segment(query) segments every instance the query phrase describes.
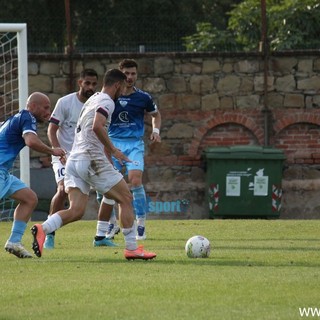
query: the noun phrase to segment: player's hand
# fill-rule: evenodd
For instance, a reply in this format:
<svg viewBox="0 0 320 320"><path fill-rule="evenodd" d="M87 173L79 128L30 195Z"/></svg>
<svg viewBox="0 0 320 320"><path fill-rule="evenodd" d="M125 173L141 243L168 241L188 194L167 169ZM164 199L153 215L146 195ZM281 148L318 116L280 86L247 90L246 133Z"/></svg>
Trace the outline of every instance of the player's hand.
<svg viewBox="0 0 320 320"><path fill-rule="evenodd" d="M150 136L150 138L151 144L156 143L160 143L161 141L161 137L158 133L152 132Z"/></svg>
<svg viewBox="0 0 320 320"><path fill-rule="evenodd" d="M132 162L131 160L118 149L116 149L112 154L112 156L116 158L119 162L122 166L123 164L123 162Z"/></svg>
<svg viewBox="0 0 320 320"><path fill-rule="evenodd" d="M63 148L57 147L59 148L53 148L52 151L52 155L60 157L60 161L64 166L66 162L66 154L65 150L61 149Z"/></svg>

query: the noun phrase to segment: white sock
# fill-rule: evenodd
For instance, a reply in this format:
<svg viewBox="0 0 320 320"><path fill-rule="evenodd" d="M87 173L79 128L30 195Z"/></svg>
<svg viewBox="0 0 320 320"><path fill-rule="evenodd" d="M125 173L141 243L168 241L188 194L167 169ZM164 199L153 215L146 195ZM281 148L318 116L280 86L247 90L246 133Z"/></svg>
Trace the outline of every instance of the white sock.
<svg viewBox="0 0 320 320"><path fill-rule="evenodd" d="M133 224L134 225L130 228L123 228L122 231L123 234L125 239L125 245L126 249L131 250L136 250L137 248L136 233L135 229L135 225Z"/></svg>
<svg viewBox="0 0 320 320"><path fill-rule="evenodd" d="M104 237L106 234L108 230L109 222L105 221L102 221L98 220L97 225L97 229L96 236L100 237Z"/></svg>
<svg viewBox="0 0 320 320"><path fill-rule="evenodd" d="M140 226L145 227L145 218L137 218L137 226Z"/></svg>
<svg viewBox="0 0 320 320"><path fill-rule="evenodd" d="M59 214L54 214L50 216L49 216L47 220L42 224L43 229L46 234L52 233L54 231L60 228L63 224L62 220Z"/></svg>

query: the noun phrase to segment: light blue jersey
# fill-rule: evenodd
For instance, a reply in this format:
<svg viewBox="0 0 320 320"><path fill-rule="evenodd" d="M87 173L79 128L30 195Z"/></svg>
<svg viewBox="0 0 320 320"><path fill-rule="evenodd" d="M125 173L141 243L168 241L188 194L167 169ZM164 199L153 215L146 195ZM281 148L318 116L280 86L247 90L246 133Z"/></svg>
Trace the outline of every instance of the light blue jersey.
<svg viewBox="0 0 320 320"><path fill-rule="evenodd" d="M144 118L145 112L152 114L158 111L156 104L153 102L152 98L148 93L134 87L135 91L131 94L126 96L120 96L116 102L115 110L112 115L111 123L109 129L109 134L110 138L125 139L129 138L130 139L141 139L144 135Z"/></svg>
<svg viewBox="0 0 320 320"><path fill-rule="evenodd" d="M22 136L28 132L32 132L36 134L37 128L37 123L35 118L30 112L26 110L22 110L22 111L6 120L0 127L0 169L10 170L17 156L23 147L25 147L25 142Z"/></svg>
<svg viewBox="0 0 320 320"><path fill-rule="evenodd" d="M17 156L23 147L25 147L25 142L22 136L28 132L36 133L37 127L36 120L29 111L24 110L6 120L0 127L0 199L10 196L17 191L27 187L24 183L16 177L10 174L9 171L12 167Z"/></svg>
<svg viewBox="0 0 320 320"><path fill-rule="evenodd" d="M125 163L126 170L137 170L144 171L144 143L143 139L144 133L144 116L146 112L150 114L158 112L157 105L153 102L152 98L148 93L134 87L135 91L129 95L119 97L115 105L115 109L112 115L112 119L109 128L109 135L115 147L121 150L132 162ZM114 164L118 170L121 170L122 166L117 159L113 158Z"/></svg>

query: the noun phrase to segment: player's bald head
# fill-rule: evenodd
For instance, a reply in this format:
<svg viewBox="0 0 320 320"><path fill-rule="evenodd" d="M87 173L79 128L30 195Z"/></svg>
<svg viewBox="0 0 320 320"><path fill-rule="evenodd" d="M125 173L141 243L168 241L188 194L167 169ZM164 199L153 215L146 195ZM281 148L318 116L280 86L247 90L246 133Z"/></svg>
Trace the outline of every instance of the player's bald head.
<svg viewBox="0 0 320 320"><path fill-rule="evenodd" d="M48 97L48 96L40 92L33 92L28 98L27 103L27 107L31 106L31 104L45 104L49 103L50 105L50 101Z"/></svg>
<svg viewBox="0 0 320 320"><path fill-rule="evenodd" d="M27 108L39 122L43 122L48 120L50 116L50 112L51 104L49 99L48 96L40 92L34 92L28 97L27 104Z"/></svg>

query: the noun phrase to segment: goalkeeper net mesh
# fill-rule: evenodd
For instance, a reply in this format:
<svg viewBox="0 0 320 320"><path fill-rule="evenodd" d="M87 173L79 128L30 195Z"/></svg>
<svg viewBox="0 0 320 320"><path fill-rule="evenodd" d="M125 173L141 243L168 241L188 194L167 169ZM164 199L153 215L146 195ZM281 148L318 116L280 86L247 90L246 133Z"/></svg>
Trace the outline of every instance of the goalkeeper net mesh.
<svg viewBox="0 0 320 320"><path fill-rule="evenodd" d="M19 94L18 73L17 32L5 32L0 30L0 125L9 117L19 111ZM0 221L7 220L12 220L15 203L13 199L0 199ZM19 173L19 160L17 160L12 171L13 174Z"/></svg>

